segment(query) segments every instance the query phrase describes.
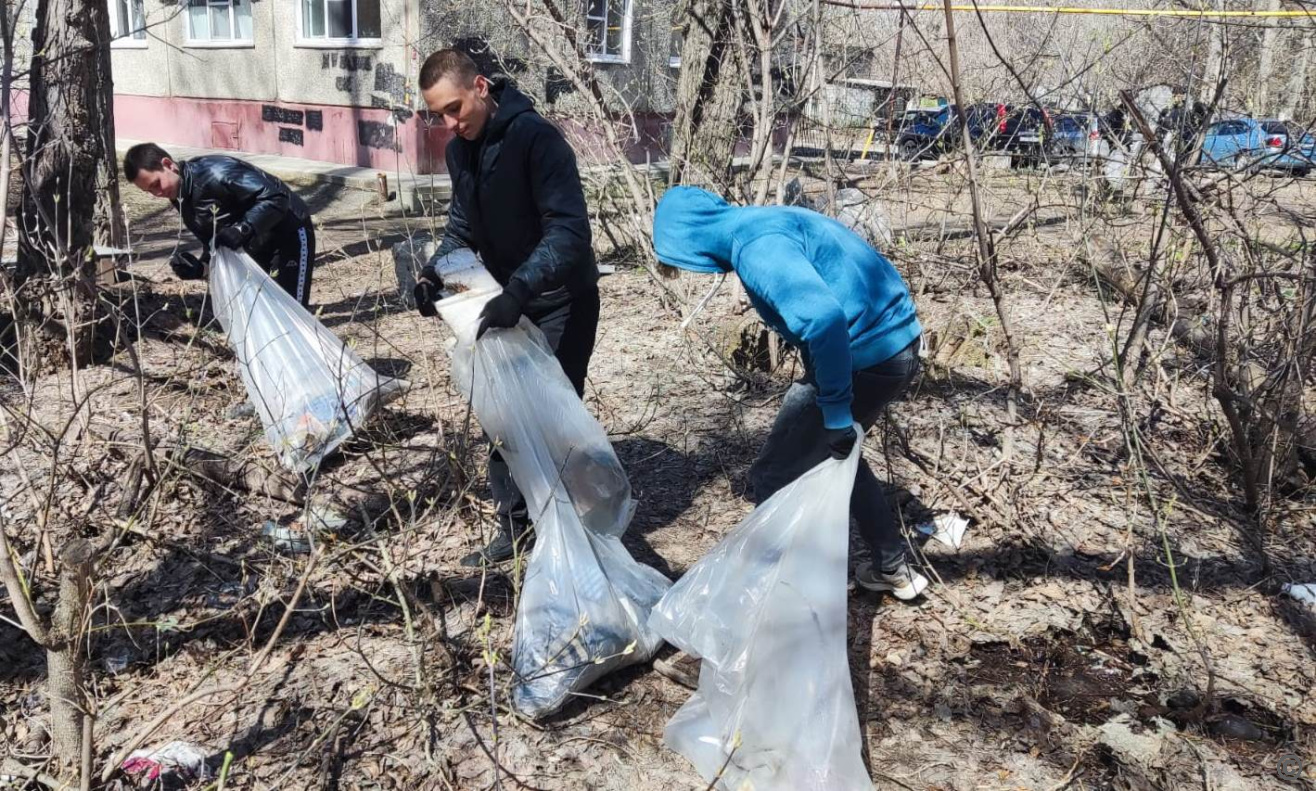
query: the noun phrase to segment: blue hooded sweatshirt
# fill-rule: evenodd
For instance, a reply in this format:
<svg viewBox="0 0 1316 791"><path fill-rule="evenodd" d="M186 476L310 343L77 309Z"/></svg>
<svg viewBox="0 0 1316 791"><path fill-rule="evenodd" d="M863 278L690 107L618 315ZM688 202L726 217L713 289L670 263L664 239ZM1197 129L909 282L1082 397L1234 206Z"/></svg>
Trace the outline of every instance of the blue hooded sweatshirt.
<svg viewBox="0 0 1316 791"><path fill-rule="evenodd" d="M852 373L888 360L919 337L921 330L907 286L892 265L855 233L836 221L812 211L790 207L736 207L702 189L680 186L669 189L658 204L654 222L654 245L658 260L670 266L702 273L735 272L763 321L800 349L819 389L817 401L828 430L851 426Z"/></svg>

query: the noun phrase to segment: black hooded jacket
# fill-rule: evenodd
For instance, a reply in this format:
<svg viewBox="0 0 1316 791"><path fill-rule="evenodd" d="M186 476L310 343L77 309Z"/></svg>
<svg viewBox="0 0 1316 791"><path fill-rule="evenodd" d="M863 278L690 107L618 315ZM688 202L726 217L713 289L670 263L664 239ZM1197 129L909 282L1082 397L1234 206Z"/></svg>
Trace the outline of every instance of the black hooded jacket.
<svg viewBox="0 0 1316 791"><path fill-rule="evenodd" d="M446 147L446 161L453 189L447 228L435 258L464 247L474 250L494 277L506 287L515 280L530 300L525 310L532 314L564 305L575 295L596 287L599 275L591 244L591 230L574 152L556 127L535 112L532 102L514 87L497 81L491 91L498 105L479 140L469 141L455 136Z"/></svg>
<svg viewBox="0 0 1316 791"><path fill-rule="evenodd" d="M244 161L223 154L193 158L180 163L180 186L177 203L184 224L208 249L217 230L244 221L251 227L253 234L247 245L247 252L261 264L267 263L277 247L277 239L285 233L296 233L296 228L309 221L311 214L306 204L279 179Z"/></svg>

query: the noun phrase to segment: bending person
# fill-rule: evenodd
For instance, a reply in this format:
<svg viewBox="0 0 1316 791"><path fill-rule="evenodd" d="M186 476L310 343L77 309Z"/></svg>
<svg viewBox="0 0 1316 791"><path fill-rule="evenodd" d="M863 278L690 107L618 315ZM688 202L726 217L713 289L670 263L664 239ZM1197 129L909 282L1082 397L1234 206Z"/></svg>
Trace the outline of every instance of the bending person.
<svg viewBox="0 0 1316 791"><path fill-rule="evenodd" d="M667 191L656 208L653 244L662 266L702 273L735 273L764 322L800 350L806 374L788 390L768 438L750 471L752 497L759 503L828 457L845 458L860 438L852 424L870 428L886 406L904 392L918 372L921 330L909 290L892 265L857 235L832 218L794 207L734 207L714 194L692 187L675 187ZM906 561L905 543L881 486L867 462L861 459L851 500L851 514L873 559L856 567L856 583L869 590L889 591L902 600L917 598L929 582Z"/></svg>

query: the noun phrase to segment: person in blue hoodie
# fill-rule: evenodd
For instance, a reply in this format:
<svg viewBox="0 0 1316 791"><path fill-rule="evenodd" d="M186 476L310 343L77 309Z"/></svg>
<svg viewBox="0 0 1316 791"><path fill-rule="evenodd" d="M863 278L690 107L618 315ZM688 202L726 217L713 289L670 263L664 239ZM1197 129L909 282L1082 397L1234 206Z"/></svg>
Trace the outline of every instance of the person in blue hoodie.
<svg viewBox="0 0 1316 791"><path fill-rule="evenodd" d="M806 374L788 390L767 440L749 473L753 499L759 503L828 457L845 459L860 438L853 425L857 422L865 431L876 422L885 407L904 392L918 372L921 329L909 290L894 267L860 237L840 223L815 212L795 207L738 207L703 189L681 186L670 188L659 201L654 220L654 248L661 265L699 273L735 273L763 321L802 353ZM905 542L878 481L867 462L861 459L851 501L851 514L873 559L856 567L856 583L869 590L889 591L904 601L917 597L929 583L905 561Z"/></svg>

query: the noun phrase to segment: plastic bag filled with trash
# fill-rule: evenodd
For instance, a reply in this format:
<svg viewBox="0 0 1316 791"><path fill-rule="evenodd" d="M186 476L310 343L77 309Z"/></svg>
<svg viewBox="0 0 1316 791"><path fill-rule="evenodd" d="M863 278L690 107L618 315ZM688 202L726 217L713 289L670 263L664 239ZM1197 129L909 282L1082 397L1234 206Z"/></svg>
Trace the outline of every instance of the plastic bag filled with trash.
<svg viewBox="0 0 1316 791"><path fill-rule="evenodd" d="M460 260L439 265L446 288L459 290L435 305L457 338L452 350L454 380L470 401L484 431L495 442L527 502L537 537L522 586L515 628L512 664L517 677L512 704L527 716L542 717L560 709L572 695L614 669L650 659L663 642L646 624L650 610L671 584L661 573L634 560L619 540L635 511L629 482L602 427L589 415L537 327L524 318L516 328L490 331L477 342L475 337L480 309L499 289L483 269L462 268Z"/></svg>
<svg viewBox="0 0 1316 791"><path fill-rule="evenodd" d="M405 391L408 382L379 375L255 264L246 253L219 248L212 253L209 280L213 309L235 353L247 394L261 419L266 436L282 465L295 472L307 473L354 432L377 407Z"/></svg>
<svg viewBox="0 0 1316 791"><path fill-rule="evenodd" d="M850 496L863 443L857 443L847 460L826 460L766 500L681 578L654 609L649 622L665 640L702 659L697 690L665 726L665 743L690 761L705 779L728 791L847 791L873 788L861 758L862 747L847 654L847 562Z"/></svg>

